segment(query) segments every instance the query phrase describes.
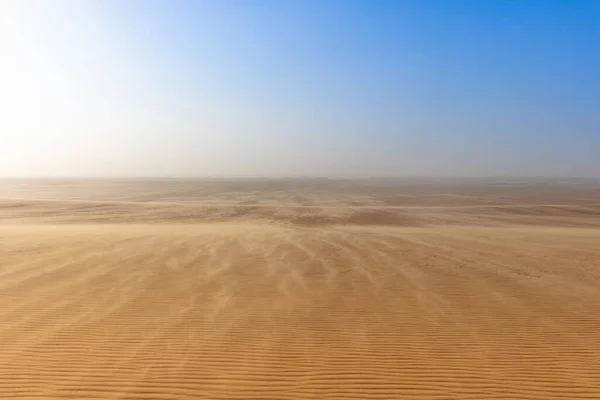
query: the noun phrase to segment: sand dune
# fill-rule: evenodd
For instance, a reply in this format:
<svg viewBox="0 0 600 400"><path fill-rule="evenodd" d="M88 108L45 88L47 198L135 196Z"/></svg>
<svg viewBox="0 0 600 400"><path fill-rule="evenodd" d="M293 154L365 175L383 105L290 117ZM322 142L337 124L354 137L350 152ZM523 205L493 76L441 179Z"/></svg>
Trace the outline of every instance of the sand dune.
<svg viewBox="0 0 600 400"><path fill-rule="evenodd" d="M483 190L484 186L434 185L393 186L359 183L211 181L207 182L13 182L2 185L0 212L0 399L599 399L600 393L600 199L593 184L581 187L545 186L537 194L528 186ZM389 199L410 199L404 207Z"/></svg>

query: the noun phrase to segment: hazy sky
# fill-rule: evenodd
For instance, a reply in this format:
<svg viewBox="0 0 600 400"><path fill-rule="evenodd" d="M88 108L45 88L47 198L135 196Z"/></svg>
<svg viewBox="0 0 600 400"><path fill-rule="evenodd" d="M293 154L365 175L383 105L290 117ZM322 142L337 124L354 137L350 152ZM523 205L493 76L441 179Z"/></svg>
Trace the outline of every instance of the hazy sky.
<svg viewBox="0 0 600 400"><path fill-rule="evenodd" d="M236 1L62 0L0 0L0 176L320 176L423 175L600 176L600 1L362 0L240 0Z"/></svg>

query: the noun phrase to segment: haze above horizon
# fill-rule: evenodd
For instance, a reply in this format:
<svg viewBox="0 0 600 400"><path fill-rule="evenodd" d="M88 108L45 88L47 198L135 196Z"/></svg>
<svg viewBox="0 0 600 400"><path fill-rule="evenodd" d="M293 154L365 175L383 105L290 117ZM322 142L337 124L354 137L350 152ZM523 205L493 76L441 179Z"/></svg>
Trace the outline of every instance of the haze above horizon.
<svg viewBox="0 0 600 400"><path fill-rule="evenodd" d="M409 1L326 0L322 1L152 1L0 0L0 177L176 177L217 176L256 177L483 176L518 176L600 177L600 79L596 79L600 66L600 3L593 1Z"/></svg>

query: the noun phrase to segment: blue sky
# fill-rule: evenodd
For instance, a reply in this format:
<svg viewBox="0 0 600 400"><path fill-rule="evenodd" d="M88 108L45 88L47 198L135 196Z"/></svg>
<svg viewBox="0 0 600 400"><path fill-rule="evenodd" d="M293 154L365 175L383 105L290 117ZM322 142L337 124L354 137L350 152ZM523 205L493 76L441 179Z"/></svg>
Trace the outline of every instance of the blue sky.
<svg viewBox="0 0 600 400"><path fill-rule="evenodd" d="M317 0L229 1L62 1L8 1L1 3L4 55L14 63L0 68L0 80L11 89L0 94L0 106L10 117L0 124L0 175L105 176L369 176L373 175L514 176L600 176L600 1L433 1Z"/></svg>

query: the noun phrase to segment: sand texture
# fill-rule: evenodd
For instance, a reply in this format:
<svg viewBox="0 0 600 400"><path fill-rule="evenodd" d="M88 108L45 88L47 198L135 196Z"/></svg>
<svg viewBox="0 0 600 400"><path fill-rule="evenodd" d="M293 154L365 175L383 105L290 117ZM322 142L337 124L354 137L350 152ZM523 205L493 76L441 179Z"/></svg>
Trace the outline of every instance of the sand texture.
<svg viewBox="0 0 600 400"><path fill-rule="evenodd" d="M595 182L434 182L418 181L236 180L38 181L13 180L0 182L0 399L368 399L600 399L600 185Z"/></svg>

